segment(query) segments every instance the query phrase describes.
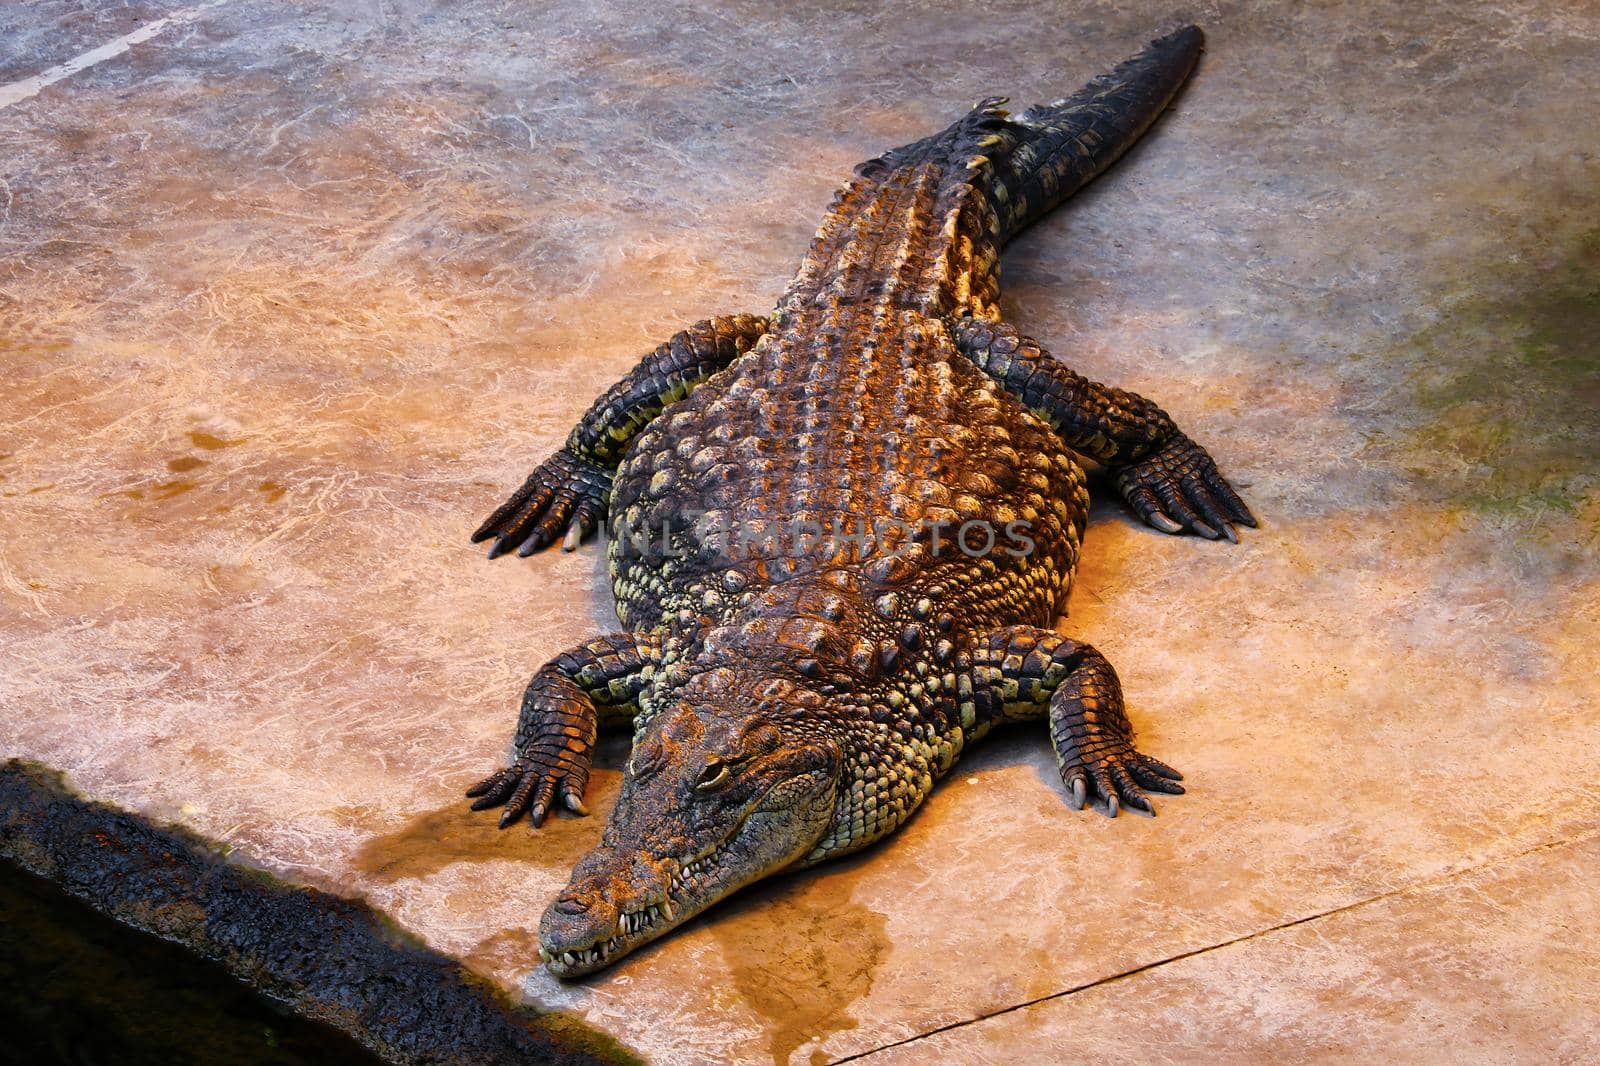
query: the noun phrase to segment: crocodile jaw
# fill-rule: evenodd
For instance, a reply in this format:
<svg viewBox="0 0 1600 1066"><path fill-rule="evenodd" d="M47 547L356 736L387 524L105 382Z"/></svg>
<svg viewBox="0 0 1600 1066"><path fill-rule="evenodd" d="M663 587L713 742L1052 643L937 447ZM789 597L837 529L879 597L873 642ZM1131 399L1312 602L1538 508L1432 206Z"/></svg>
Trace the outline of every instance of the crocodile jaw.
<svg viewBox="0 0 1600 1066"><path fill-rule="evenodd" d="M580 865L564 898L577 890L601 895L582 910L565 909L561 899L546 910L540 924L540 955L551 972L562 979L578 978L606 967L624 955L678 927L741 887L788 867L807 854L831 825L836 800L836 772L831 766L793 776L771 789L725 837L683 855L657 858L603 845ZM639 876L646 868L655 872L653 877Z"/></svg>

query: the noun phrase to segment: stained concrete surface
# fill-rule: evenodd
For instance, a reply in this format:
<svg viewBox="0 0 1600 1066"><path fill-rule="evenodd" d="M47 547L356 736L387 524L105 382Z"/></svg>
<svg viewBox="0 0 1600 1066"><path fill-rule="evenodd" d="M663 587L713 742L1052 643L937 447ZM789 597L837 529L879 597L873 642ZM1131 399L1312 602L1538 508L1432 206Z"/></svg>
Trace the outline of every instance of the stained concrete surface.
<svg viewBox="0 0 1600 1066"><path fill-rule="evenodd" d="M370 900L420 937L533 1002L582 1016L659 1061L832 1061L907 1041L884 1056L1351 1057L1380 1047L1439 1061L1468 1054L1583 1061L1600 1051L1592 958L1574 943L1594 920L1587 882L1596 830L1600 541L1600 180L1600 11L1581 3L885 5L224 3L0 112L0 702L0 751L56 765L89 794L192 827L281 876ZM590 788L595 817L500 834L459 793L502 757L525 674L563 647L613 625L599 550L487 564L465 535L639 353L695 317L769 306L849 166L1003 91L1021 103L1059 96L1181 18L1208 29L1208 55L1181 105L1112 174L1009 250L1005 310L1082 371L1154 396L1214 452L1265 521L1237 547L1160 536L1106 501L1096 508L1066 630L1093 640L1120 668L1147 749L1184 769L1192 788L1150 821L1066 810L1042 732L1004 734L968 755L904 832L863 856L757 887L588 983L563 987L535 966L536 920L614 799L623 750L613 741ZM183 6L43 4L0 8L0 77L22 78Z"/></svg>

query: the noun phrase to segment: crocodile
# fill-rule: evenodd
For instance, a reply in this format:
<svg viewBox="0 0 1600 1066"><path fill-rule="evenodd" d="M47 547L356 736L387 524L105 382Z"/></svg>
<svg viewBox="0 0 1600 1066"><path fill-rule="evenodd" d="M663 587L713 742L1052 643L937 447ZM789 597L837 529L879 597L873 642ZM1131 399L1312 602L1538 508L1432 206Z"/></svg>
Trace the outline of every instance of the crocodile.
<svg viewBox="0 0 1600 1066"><path fill-rule="evenodd" d="M633 731L618 798L600 838L540 920L540 957L562 979L591 973L679 926L743 885L862 849L903 825L967 746L1004 722L1045 720L1069 803L1156 812L1149 793L1182 793L1179 772L1136 748L1117 675L1101 652L1052 628L1067 599L1089 511L1085 458L1105 469L1133 512L1157 530L1232 541L1255 518L1208 454L1149 399L1081 377L999 315L999 252L1006 242L1109 166L1165 111L1198 62L1204 37L1191 25L1163 37L1068 98L1009 115L1004 97L985 100L945 130L861 164L836 196L794 279L770 314L717 316L677 333L595 401L566 441L473 534L494 556L576 546L604 526L620 630L559 654L534 675L522 700L511 763L469 789L475 811L503 805L502 828L526 813L535 827L560 808L580 815L599 728L615 722Z"/></svg>

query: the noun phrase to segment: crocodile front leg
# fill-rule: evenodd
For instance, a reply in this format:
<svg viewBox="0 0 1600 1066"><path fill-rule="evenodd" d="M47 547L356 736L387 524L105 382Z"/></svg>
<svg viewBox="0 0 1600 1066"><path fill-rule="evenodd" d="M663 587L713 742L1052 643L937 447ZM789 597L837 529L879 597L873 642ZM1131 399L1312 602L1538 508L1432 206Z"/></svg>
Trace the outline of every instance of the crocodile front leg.
<svg viewBox="0 0 1600 1066"><path fill-rule="evenodd" d="M1154 814L1154 806L1145 790L1181 795L1181 773L1134 748L1132 728L1125 714L1120 683L1110 663L1094 648L1038 627L1016 626L999 630L977 643L973 656L972 684L978 712L990 720L1021 719L1047 714L1059 771L1076 808L1081 809L1091 795L1105 801L1108 815L1115 817L1121 804Z"/></svg>
<svg viewBox="0 0 1600 1066"><path fill-rule="evenodd" d="M535 469L522 486L473 533L473 543L495 538L488 557L494 558L515 549L524 557L551 544L566 530L564 549L571 550L596 529L608 506L614 473L631 439L669 404L685 397L693 388L755 345L768 329L768 320L762 316L738 315L707 319L677 334L644 358L627 376L598 398L573 430L564 447Z"/></svg>
<svg viewBox="0 0 1600 1066"><path fill-rule="evenodd" d="M525 692L516 733L514 762L468 789L474 811L505 804L499 827L504 828L528 809L533 826L540 826L549 810L559 802L575 813L587 814L582 802L602 712L608 718L630 718L661 652L657 638L621 633L601 637L557 656L534 675Z"/></svg>
<svg viewBox="0 0 1600 1066"><path fill-rule="evenodd" d="M1053 357L1038 343L1006 324L966 317L953 324L952 335L959 349L1056 430L1073 450L1114 468L1120 492L1143 521L1164 532L1177 533L1186 527L1207 538L1237 540L1234 522L1255 527L1257 521L1204 449L1186 436L1160 407L1144 397L1083 378Z"/></svg>

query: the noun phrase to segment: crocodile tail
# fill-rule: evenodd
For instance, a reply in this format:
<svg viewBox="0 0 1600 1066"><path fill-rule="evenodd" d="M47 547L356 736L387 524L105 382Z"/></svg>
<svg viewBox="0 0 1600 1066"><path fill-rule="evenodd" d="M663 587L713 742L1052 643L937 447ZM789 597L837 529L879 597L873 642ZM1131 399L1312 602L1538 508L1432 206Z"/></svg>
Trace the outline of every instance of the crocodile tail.
<svg viewBox="0 0 1600 1066"><path fill-rule="evenodd" d="M1160 38L1110 72L1092 80L1074 95L1047 105L1037 105L1006 122L1002 141L1011 142L1009 152L994 152L990 194L999 219L1003 240L1011 237L1050 211L1112 164L1153 124L1181 89L1198 61L1205 40L1200 29L1192 24Z"/></svg>

